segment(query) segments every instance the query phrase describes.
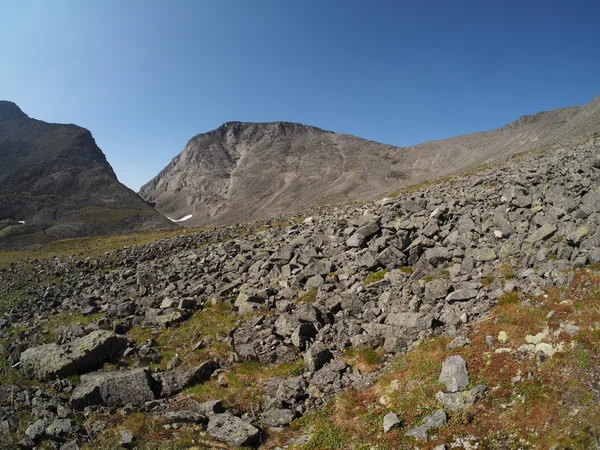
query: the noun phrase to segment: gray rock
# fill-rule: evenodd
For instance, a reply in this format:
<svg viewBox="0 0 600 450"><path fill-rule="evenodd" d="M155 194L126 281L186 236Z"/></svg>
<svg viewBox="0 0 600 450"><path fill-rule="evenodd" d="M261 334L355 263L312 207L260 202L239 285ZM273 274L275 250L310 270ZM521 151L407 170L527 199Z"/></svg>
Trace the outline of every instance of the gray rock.
<svg viewBox="0 0 600 450"><path fill-rule="evenodd" d="M218 414L226 412L223 406L222 400L213 400L207 401L199 404L196 409L201 413L208 416L214 414Z"/></svg>
<svg viewBox="0 0 600 450"><path fill-rule="evenodd" d="M76 441L72 440L73 441L69 441L61 445L60 450L80 450L80 448Z"/></svg>
<svg viewBox="0 0 600 450"><path fill-rule="evenodd" d="M378 263L390 270L407 265L407 259L405 254L394 246L389 246L379 253L376 258Z"/></svg>
<svg viewBox="0 0 600 450"><path fill-rule="evenodd" d="M300 377L296 377L281 382L276 392L275 397L278 403L284 407L293 405L307 396L306 392L308 385L306 381Z"/></svg>
<svg viewBox="0 0 600 450"><path fill-rule="evenodd" d="M208 416L197 411L188 409L183 410L169 411L163 414L165 420L170 423L187 423L202 424L206 425L208 422Z"/></svg>
<svg viewBox="0 0 600 450"><path fill-rule="evenodd" d="M117 407L128 405L141 406L146 402L155 399L155 382L152 378L149 370L144 368L121 372L92 373L81 376L80 382L73 392L70 401L72 407L79 410L92 405L103 405Z"/></svg>
<svg viewBox="0 0 600 450"><path fill-rule="evenodd" d="M235 416L228 414L217 414L210 417L207 429L208 433L214 438L230 446L235 447L250 446L258 443L260 438L260 431L250 424Z"/></svg>
<svg viewBox="0 0 600 450"><path fill-rule="evenodd" d="M289 425L295 417L295 412L288 409L270 409L263 414L261 418L262 423L269 426L274 427L280 427Z"/></svg>
<svg viewBox="0 0 600 450"><path fill-rule="evenodd" d="M49 436L58 437L58 438L67 436L67 435L71 434L73 427L73 423L71 419L56 419L49 424L46 429L46 434Z"/></svg>
<svg viewBox="0 0 600 450"><path fill-rule="evenodd" d="M583 196L579 209L581 213L581 218L585 219L595 212L600 212L600 192L594 191L588 193Z"/></svg>
<svg viewBox="0 0 600 450"><path fill-rule="evenodd" d="M301 350L305 350L306 344L316 337L318 333L317 329L315 327L312 323L301 323L294 331L291 336L291 341L294 346Z"/></svg>
<svg viewBox="0 0 600 450"><path fill-rule="evenodd" d="M448 281L442 278L438 278L425 284L425 300L436 300L440 299L445 298L447 294L449 289L449 285Z"/></svg>
<svg viewBox="0 0 600 450"><path fill-rule="evenodd" d="M482 248L484 249L480 249L475 253L474 257L475 261L482 262L492 261L498 258L494 249L488 248Z"/></svg>
<svg viewBox="0 0 600 450"><path fill-rule="evenodd" d="M456 392L465 389L469 383L469 375L465 361L460 355L456 355L449 357L443 362L440 376L438 382L446 385L446 392Z"/></svg>
<svg viewBox="0 0 600 450"><path fill-rule="evenodd" d="M110 331L98 330L63 346L50 344L29 348L20 355L21 368L26 375L44 380L56 377L64 377L75 374L79 374L99 368L106 362L113 360L127 345L127 339Z"/></svg>
<svg viewBox="0 0 600 450"><path fill-rule="evenodd" d="M458 301L465 301L477 297L478 291L474 289L461 289L452 292L446 297L446 301L450 303Z"/></svg>
<svg viewBox="0 0 600 450"><path fill-rule="evenodd" d="M450 260L452 256L447 248L440 247L436 247L431 249L426 250L423 257L430 264L434 267L437 267L443 263Z"/></svg>
<svg viewBox="0 0 600 450"><path fill-rule="evenodd" d="M304 356L304 360L306 367L309 371L316 371L320 369L323 365L331 360L333 356L329 348L320 342L316 342L306 351Z"/></svg>
<svg viewBox="0 0 600 450"><path fill-rule="evenodd" d="M372 221L368 223L357 229L347 241L346 244L349 247L362 247L368 238L379 232L380 228L378 221Z"/></svg>
<svg viewBox="0 0 600 450"><path fill-rule="evenodd" d="M553 235L557 231L557 227L553 224L544 224L527 238L526 241L532 244L546 239Z"/></svg>
<svg viewBox="0 0 600 450"><path fill-rule="evenodd" d="M427 441L429 432L432 429L439 429L447 424L447 418L446 414L443 409L438 409L432 414L424 418L423 423L421 426L413 428L405 433L405 435L417 439Z"/></svg>
<svg viewBox="0 0 600 450"><path fill-rule="evenodd" d="M48 423L45 419L37 419L33 424L29 425L25 431L26 436L33 441L37 441L41 439L45 434Z"/></svg>
<svg viewBox="0 0 600 450"><path fill-rule="evenodd" d="M447 350L451 350L458 347L463 347L471 345L471 341L468 337L464 336L456 336L452 341L447 344L446 348Z"/></svg>
<svg viewBox="0 0 600 450"><path fill-rule="evenodd" d="M194 368L174 370L153 374L152 377L160 387L155 389L160 397L169 397L174 395L186 388L203 382L208 380L212 374L219 366L215 361L209 360Z"/></svg>
<svg viewBox="0 0 600 450"><path fill-rule="evenodd" d="M383 429L384 433L387 433L393 429L399 426L402 422L398 416L394 413L388 413L388 414L384 416L383 423Z"/></svg>
<svg viewBox="0 0 600 450"><path fill-rule="evenodd" d="M264 303L264 299L244 292L243 292L238 295L234 304L240 314L243 314L261 309L263 308Z"/></svg>
<svg viewBox="0 0 600 450"><path fill-rule="evenodd" d="M120 436L120 440L119 444L121 447L128 448L133 448L135 439L133 433L128 430L122 430L119 432Z"/></svg>
<svg viewBox="0 0 600 450"><path fill-rule="evenodd" d="M453 393L439 392L436 395L436 400L446 408L452 411L459 411L471 407L479 400L484 397L487 390L487 385L479 385L467 391L457 392Z"/></svg>

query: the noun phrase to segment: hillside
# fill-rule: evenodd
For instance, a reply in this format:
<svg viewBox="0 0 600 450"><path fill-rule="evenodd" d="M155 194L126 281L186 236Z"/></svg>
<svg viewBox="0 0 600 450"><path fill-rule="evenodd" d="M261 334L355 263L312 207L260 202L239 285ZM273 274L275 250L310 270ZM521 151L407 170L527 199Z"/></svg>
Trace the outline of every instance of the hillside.
<svg viewBox="0 0 600 450"><path fill-rule="evenodd" d="M552 145L590 137L600 130L600 98L588 104L525 116L499 129L441 140L404 148L385 145L300 124L279 122L271 123L252 123L230 122L213 131L195 136L172 162L140 190L141 197L155 205L157 210L184 225L218 225L267 218L304 209L313 206L370 199L403 187L477 166L512 154L546 145Z"/></svg>
<svg viewBox="0 0 600 450"><path fill-rule="evenodd" d="M82 256L40 258L36 252L12 266L7 258L0 272L0 332L2 359L0 370L0 433L6 448L112 449L117 448L226 448L353 449L594 448L600 435L599 399L600 249L600 138L514 157L504 162L393 197L352 206L312 209L272 221L248 223L182 234L147 243Z"/></svg>
<svg viewBox="0 0 600 450"><path fill-rule="evenodd" d="M121 184L89 131L75 125L50 124L30 118L13 103L0 100L0 206L0 249L41 243L53 240L85 236L123 233L151 228L173 226L170 222L151 208L135 193Z"/></svg>

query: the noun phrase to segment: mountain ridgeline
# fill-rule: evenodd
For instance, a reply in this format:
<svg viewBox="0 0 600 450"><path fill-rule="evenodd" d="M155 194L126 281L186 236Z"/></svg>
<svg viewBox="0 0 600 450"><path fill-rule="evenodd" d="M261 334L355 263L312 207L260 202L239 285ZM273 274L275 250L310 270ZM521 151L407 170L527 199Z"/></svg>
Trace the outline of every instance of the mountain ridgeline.
<svg viewBox="0 0 600 450"><path fill-rule="evenodd" d="M395 147L299 124L283 122L263 123L228 122L215 130L193 137L178 156L154 178L141 188L139 196L156 205L158 211L186 225L217 225L272 217L318 205L366 200L415 183L475 167L505 156L550 144L571 142L591 137L600 127L600 96L588 104L525 116L499 129L405 147Z"/></svg>
<svg viewBox="0 0 600 450"><path fill-rule="evenodd" d="M89 131L76 125L52 124L29 118L16 104L0 100L0 248L20 247L60 239L105 234L114 234L151 228L173 226L170 222L159 214L136 194L118 181L115 173Z"/></svg>

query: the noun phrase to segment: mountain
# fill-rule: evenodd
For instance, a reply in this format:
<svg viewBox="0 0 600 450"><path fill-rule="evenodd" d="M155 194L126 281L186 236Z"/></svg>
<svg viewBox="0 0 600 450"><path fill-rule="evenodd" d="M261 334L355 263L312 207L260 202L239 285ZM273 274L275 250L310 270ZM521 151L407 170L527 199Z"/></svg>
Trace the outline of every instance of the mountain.
<svg viewBox="0 0 600 450"><path fill-rule="evenodd" d="M154 178L141 188L139 194L165 215L186 225L216 225L271 217L317 205L369 199L405 186L473 167L515 153L535 148L543 144L582 138L600 130L600 97L588 104L525 116L499 129L441 140L403 148L378 143L305 125L284 122L264 123L229 122L215 130L193 137L178 156Z"/></svg>
<svg viewBox="0 0 600 450"><path fill-rule="evenodd" d="M51 124L30 118L14 103L0 100L0 213L0 248L47 242L58 239L104 234L112 234L154 227L173 226L170 222L159 214L135 193L120 183L110 165L89 131L76 125Z"/></svg>

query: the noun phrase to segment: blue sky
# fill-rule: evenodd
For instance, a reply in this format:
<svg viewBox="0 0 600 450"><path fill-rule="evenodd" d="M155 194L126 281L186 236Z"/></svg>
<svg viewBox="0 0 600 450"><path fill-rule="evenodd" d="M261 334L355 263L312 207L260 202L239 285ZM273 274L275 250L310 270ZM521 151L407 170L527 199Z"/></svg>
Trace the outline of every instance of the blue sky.
<svg viewBox="0 0 600 450"><path fill-rule="evenodd" d="M16 102L28 115L45 121L75 123L90 129L122 182L135 190L159 172L184 146L193 135L211 130L228 121L295 121L400 146L495 128L526 114L587 102L600 93L600 35L598 31L599 1L472 1L232 0L194 1L122 0L21 0L0 2L0 98Z"/></svg>

